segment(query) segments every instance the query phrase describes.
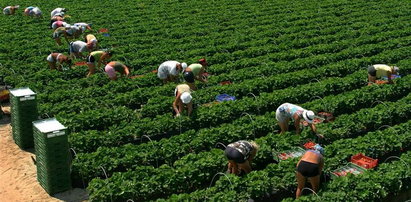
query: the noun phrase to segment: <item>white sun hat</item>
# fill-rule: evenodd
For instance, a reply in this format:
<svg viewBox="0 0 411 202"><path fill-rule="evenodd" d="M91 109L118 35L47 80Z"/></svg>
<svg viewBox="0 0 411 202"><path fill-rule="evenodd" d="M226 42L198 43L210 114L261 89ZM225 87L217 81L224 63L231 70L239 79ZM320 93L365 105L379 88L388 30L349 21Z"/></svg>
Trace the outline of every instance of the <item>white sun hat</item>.
<svg viewBox="0 0 411 202"><path fill-rule="evenodd" d="M393 68L394 72L398 74L399 72L399 67L395 66Z"/></svg>
<svg viewBox="0 0 411 202"><path fill-rule="evenodd" d="M312 123L314 119L314 112L309 110L304 110L303 115L303 117L305 120L306 121L309 123Z"/></svg>
<svg viewBox="0 0 411 202"><path fill-rule="evenodd" d="M184 104L187 104L191 102L192 98L191 94L187 92L185 92L181 94L180 98Z"/></svg>
<svg viewBox="0 0 411 202"><path fill-rule="evenodd" d="M187 67L187 63L181 63L182 68L184 71Z"/></svg>

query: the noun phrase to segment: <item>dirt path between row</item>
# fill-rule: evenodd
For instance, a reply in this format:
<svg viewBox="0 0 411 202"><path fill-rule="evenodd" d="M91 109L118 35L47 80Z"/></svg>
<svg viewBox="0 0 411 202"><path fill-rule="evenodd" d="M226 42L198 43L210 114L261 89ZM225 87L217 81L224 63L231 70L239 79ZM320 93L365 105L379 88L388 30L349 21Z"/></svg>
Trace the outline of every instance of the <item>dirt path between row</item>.
<svg viewBox="0 0 411 202"><path fill-rule="evenodd" d="M30 149L26 151L20 149L15 143L11 135L10 116L7 115L0 119L0 202L22 202L33 201L37 202L44 201L48 202L61 201L66 201L79 202L87 199L87 193L82 189L74 189L51 196L41 187L36 178L36 167L31 157L35 158L34 149ZM9 112L9 108L5 107L2 111Z"/></svg>

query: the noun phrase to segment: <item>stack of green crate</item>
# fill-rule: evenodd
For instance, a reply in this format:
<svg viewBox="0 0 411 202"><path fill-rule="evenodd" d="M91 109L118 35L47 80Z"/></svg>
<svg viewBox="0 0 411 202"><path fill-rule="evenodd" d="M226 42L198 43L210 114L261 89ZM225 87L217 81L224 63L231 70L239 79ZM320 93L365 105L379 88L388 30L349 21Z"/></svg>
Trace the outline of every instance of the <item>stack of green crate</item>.
<svg viewBox="0 0 411 202"><path fill-rule="evenodd" d="M12 132L13 138L15 142L21 149L32 148L34 145L33 141L33 137L32 122L38 119L37 103L36 99L36 95L33 91L28 88L19 88L10 90L11 114L11 120Z"/></svg>
<svg viewBox="0 0 411 202"><path fill-rule="evenodd" d="M42 187L51 195L71 189L70 170L70 156L68 142L68 136L65 127L54 118L50 119L40 120L33 122L34 141L36 157L37 175L37 179Z"/></svg>

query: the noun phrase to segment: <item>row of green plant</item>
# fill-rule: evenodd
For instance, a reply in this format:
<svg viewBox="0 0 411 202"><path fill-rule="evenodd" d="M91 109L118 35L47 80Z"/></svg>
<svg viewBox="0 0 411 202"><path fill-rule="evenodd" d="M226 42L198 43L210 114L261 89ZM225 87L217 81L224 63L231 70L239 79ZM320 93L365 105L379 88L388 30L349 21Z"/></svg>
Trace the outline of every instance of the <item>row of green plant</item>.
<svg viewBox="0 0 411 202"><path fill-rule="evenodd" d="M216 96L224 93L232 95L239 99L245 96L251 96L250 93L251 93L257 96L261 93L266 92L271 92L279 88L284 88L301 85L314 80L320 80L335 76L343 76L347 74L363 68L371 61L380 61L384 58L388 62L398 62L390 59L399 58L408 58L408 52L405 47L400 49L390 50L390 54L384 51L387 48L394 48L401 44L405 46L407 44L411 44L411 38L404 40L404 43L399 42L390 41L391 44L383 43L367 46L369 47L359 47L351 51L351 54L356 51L359 53L363 53L372 52L372 56L364 58L360 60L343 60L334 64L325 65L316 69L314 64L311 65L315 68L306 68L303 70L283 74L273 75L269 74L269 76L262 79L256 79L250 80L229 86L218 86L200 91L194 93L194 104L202 104L214 101ZM173 96L157 96L152 98L144 105L143 105L141 113L142 117L154 117L159 114L167 113L172 111ZM141 103L138 99L137 103L130 102L130 105L137 106Z"/></svg>
<svg viewBox="0 0 411 202"><path fill-rule="evenodd" d="M182 117L182 119L174 119L169 115L165 115L158 117L152 121L148 119L144 119L148 123L152 123L146 125L155 126L160 126L158 127L146 127L141 130L135 129L137 127L132 125L134 124L129 122L125 128L120 128L110 133L106 132L90 131L85 131L78 133L76 133L71 136L73 140L72 143L75 148L81 151L94 151L97 147L107 145L112 145L116 140L121 144L131 142L137 138L141 137L143 135L153 135L162 134L166 133L172 135L180 133L192 128L186 126L186 124L181 123L187 123L185 117ZM402 71L403 73L407 73L407 66L409 62L398 63L403 65ZM263 111L262 104L249 111L252 112ZM285 100L285 99L277 103L277 105L268 110L273 111L275 107L280 105L283 102L293 102L295 101ZM293 92L296 90L286 89L279 92L290 92L289 95L299 95ZM397 58L399 54L395 54L390 57ZM248 104L253 102L250 97L250 99L247 99ZM153 124L158 120L162 124ZM174 128L172 131L168 130L169 126ZM202 128L197 125L192 125L196 128ZM136 126L140 128L145 125ZM310 97L305 100L311 99L313 95ZM208 110L213 107L207 107ZM89 144L85 147L82 145ZM258 98L255 102L261 99ZM239 113L238 117L242 115ZM142 135L140 131L144 132ZM220 104L215 107L221 106ZM219 122L216 122L216 126ZM230 120L233 116L229 118ZM75 144L78 142L80 144Z"/></svg>
<svg viewBox="0 0 411 202"><path fill-rule="evenodd" d="M150 84L159 84L157 81L159 80L155 78L154 74L152 74L149 80L154 82L155 83L147 82L149 83L145 82L149 85ZM55 75L51 76L47 76L49 79L46 80L48 80L51 78L55 78L54 79L57 77L67 78L67 73L63 74L60 74L60 76ZM116 90L118 90L122 89L127 90L134 88L136 88L136 85L133 85L129 87L131 88L121 88ZM47 74L46 75L42 75L46 72L41 72L41 75L40 73L37 75L41 76L45 76L42 78L46 77ZM37 81L41 79L39 77L35 77L34 76L33 80ZM397 29L399 28L392 27L388 27L387 30L393 29ZM387 21L383 21L379 23L381 24L385 24L386 22ZM339 40L339 38L333 38L334 42L336 40ZM47 91L43 85L43 87L42 91ZM316 33L314 34L322 35L324 34L320 32L321 33ZM56 89L54 88L48 88L53 91ZM357 36L361 33L358 32L355 36ZM139 80L135 82L141 82L141 80L140 78ZM304 35L309 35L308 33L304 33ZM61 82L57 84L60 86L61 86ZM140 85L138 86L140 86L144 85L140 83ZM43 93L46 95L48 95L48 93ZM353 37L354 35L353 33L352 33L351 33ZM224 65L225 68L228 65ZM54 86L52 83L50 86ZM281 40L284 41L289 41L287 40ZM271 46L274 47L278 47L276 46ZM81 71L79 72L84 72L85 71ZM73 85L73 82L70 84ZM319 40L317 41L321 41L323 40ZM67 99L62 99L64 100L68 99L66 98ZM260 60L259 60L260 62L262 61ZM101 87L100 84L99 87ZM76 75L78 74L73 74ZM22 82L25 83L27 82ZM107 88L110 89L112 88ZM381 29L380 27L379 29ZM365 30L367 30L366 28ZM357 29L356 31L358 31ZM346 35L345 37L347 37ZM326 40L325 42L327 42ZM282 55L284 55L283 53ZM217 63L216 65L218 65ZM215 66L214 64L213 66ZM84 73L80 73L82 74ZM81 75L80 77L82 77ZM79 94L78 92L77 94ZM76 96L75 94L74 96ZM75 81L74 82L75 84Z"/></svg>
<svg viewBox="0 0 411 202"><path fill-rule="evenodd" d="M171 84L160 87L154 87L142 88L139 84L140 78L134 83L130 83L126 85L122 85L116 88L113 84L96 87L92 87L85 89L88 93L82 93L75 89L69 91L72 91L68 94L74 96L88 97L88 99L83 102L92 102L95 100L96 96L103 97L102 102L103 102L107 99L113 99L113 96L123 92L125 94L121 101L126 104L124 100L129 102L133 101L128 105L138 108L143 104L145 104L149 99L159 95L170 95L176 84ZM295 60L298 62L266 62L262 65L262 61L257 59L259 64L253 64L253 71L249 70L245 72L232 73L228 75L216 75L211 77L208 85L217 84L222 81L231 79L237 82L252 78L253 74L257 79L260 75L255 75L255 71L262 75L272 77L279 74L304 69L305 67L310 68L316 67L321 64L312 61L304 60ZM387 41L384 39L388 36L394 37L395 36L401 37L409 35L409 28L401 31L383 32L374 37L375 40L371 40L367 38L354 42L350 40L346 40L345 43L341 42L328 45L323 45L319 47L319 50L326 48L325 50L318 52L318 48L311 51L304 50L304 54L308 56L315 52L317 54L332 50L334 53L343 48L352 52L357 51L357 53L365 54L371 50L377 51L381 51L381 49L377 47L368 46L366 50L359 47L353 50L351 48L347 49L347 46L354 46L357 44L365 45L364 42L375 43L382 43L381 46L389 46L393 44L397 45L397 41ZM49 94L45 93L40 96L40 100L49 100L54 103L67 103L71 100L66 91L62 89ZM40 111L48 111L48 113L56 114L59 111L58 104L56 109L50 109L50 103L46 102L44 105L40 105ZM151 73L146 75L150 77L150 80L156 80L156 75ZM111 98L107 96L107 91L113 91L118 92L115 94L111 94ZM215 90L216 87L210 87L208 91ZM339 53L348 56L347 53L343 51L344 52ZM61 81L55 85L62 86ZM79 107L89 106L87 105L79 105ZM152 84L159 85L158 81ZM302 57L301 53L296 56ZM281 54L284 55L288 55L289 51L287 51L287 54ZM342 56L341 60L346 59ZM132 99L138 97L141 99ZM41 90L46 92L48 90ZM72 109L78 108L77 106ZM329 56L327 54L323 56ZM205 92L207 95L209 92ZM200 98L203 96L197 96Z"/></svg>
<svg viewBox="0 0 411 202"><path fill-rule="evenodd" d="M158 168L151 168L156 175L148 175L142 178L142 168L148 169L147 166L138 167L134 170L130 171L115 173L108 179L104 180L95 178L89 185L90 197L94 200L98 200L111 197L115 200L127 200L131 195L133 199L144 200L157 198L162 195L164 197L176 193L183 193L192 191L202 188L209 184L213 174L223 171L226 163L223 151L214 149L208 152L202 152L198 154L190 154L173 163L174 168L168 165L163 165ZM389 108L382 104L374 108L360 110L359 112L349 116L340 116L334 123L324 124L317 130L321 131L326 128L333 128L334 124L341 127L336 128L334 134L326 134L328 139L327 142L332 142L343 137L356 137L367 132L362 130L362 126L375 121L377 126L380 120L388 119L381 116L380 112L391 112L387 117L395 120L399 123L410 118L411 105L407 104L411 99L411 95L394 103L389 103ZM272 134L255 140L261 147L253 163L256 169L264 168L268 163L273 162L273 150L282 151L291 147L299 145L304 139L300 136L280 136ZM120 186L118 190L106 191L107 187L112 187L111 184L118 184L121 183L132 183L132 185L126 187ZM354 120L362 124L354 125L350 123ZM360 119L366 115L374 119ZM373 128L369 128L368 131L376 130ZM309 132L303 134L307 137ZM134 181L138 178L138 182Z"/></svg>
<svg viewBox="0 0 411 202"><path fill-rule="evenodd" d="M135 177L134 175L141 175L139 169L142 168L147 169L147 166L138 167L134 170L125 172L115 173L107 180L95 179L90 183L89 188L91 191L96 185L100 187L106 183L118 183L117 181L119 176L127 176L130 178L122 177L122 181L128 181L128 180L139 179L139 183L132 189L128 192L135 194L135 197L144 200L142 197L149 197L145 199L151 199L160 195L169 195L180 191L185 192L201 188L210 181L211 176L216 173L224 170L225 162L225 158L222 151L217 155L215 149L208 152L203 152L196 154L188 154L173 164L174 168L168 165L163 165L158 168L150 168L158 171L155 176L156 180L152 179L154 176L146 178ZM331 142L346 137L356 137L369 131L376 130L375 126L384 125L381 122L387 119L394 120L398 123L408 119L411 113L411 105L407 104L411 99L411 94L406 97L396 102L390 102L387 107L383 103L372 109L364 109L351 115L342 115L333 123L324 124L317 126L320 132L330 129L337 131L332 134L325 133L327 142ZM300 144L303 139L299 136L276 136L271 134L255 140L261 147L253 163L255 168L264 168L268 163L273 162L273 158L272 153L274 149L280 151ZM152 181L162 184L162 186L148 188L149 193L144 193L139 186L146 184ZM220 165L204 163L204 162L224 162ZM386 117L380 117L384 112L391 112ZM370 124L374 127L362 128ZM305 132L304 137L309 136L309 132ZM354 120L358 124L351 124ZM158 181L161 179L166 179L168 180ZM113 192L117 193L118 190Z"/></svg>
<svg viewBox="0 0 411 202"><path fill-rule="evenodd" d="M164 34L164 32L162 32L156 29L153 29L151 26L150 30L150 31L154 31L153 35L146 31L141 33L143 36L147 37L147 35L154 36L158 38L153 40L158 40L159 33L160 34ZM108 22L104 21L98 22L101 20L99 19L93 19L93 21L95 21L93 24L97 25L97 29ZM219 34L222 32L213 32L214 38L228 38L230 37L225 37L223 36L219 37ZM242 19L239 19L235 20L233 17L235 16L230 16L232 17L232 21L229 22L237 25L240 23L236 22ZM321 18L322 17L330 15L331 14L325 15L327 13L324 13L320 14L314 13L316 16ZM280 18L285 19L289 18L290 15L287 15L282 13ZM184 32L190 35L190 32L194 32L198 31L195 29L191 29L193 30L185 30ZM124 30L127 32L128 30L132 30L135 28L131 27L127 27L124 29L124 27L122 27L121 30ZM152 51L151 55L155 55L158 54L158 49L153 52ZM42 32L38 33L35 34L39 35L43 35L48 36L48 34L42 34L45 32ZM137 40L142 37L141 36L135 39L137 39L136 42L141 44L141 40ZM267 13L262 13L266 15L264 17L272 17L271 15L267 15ZM176 41L180 41L180 44L182 40L180 39L173 41L174 45L176 42ZM146 43L152 45L152 40L151 40ZM141 49L147 49L147 47L138 47ZM119 54L122 55L128 52L126 52L127 48L124 49L126 49L123 54ZM38 65L36 68L29 68L32 69L39 69ZM198 46L196 47L203 47L202 44ZM190 45L189 49L192 49L192 45ZM241 17L241 15L239 15L235 17ZM31 50L28 47L27 51ZM71 12L72 12L76 13L76 12L72 10ZM165 26L162 24L158 26ZM38 56L35 58L41 57L43 56ZM79 15L81 15L81 13L77 13ZM311 19L305 19L306 21ZM102 38L104 42L104 40L106 38ZM202 42L205 44L206 42L207 41ZM219 49L215 51L219 51L221 49ZM244 40L247 42L248 42L248 40ZM257 21L255 22L259 22L261 21ZM25 51L27 50L23 50L21 51ZM30 58L33 60L34 56L33 58ZM144 60L141 62L145 62ZM212 18L212 16L209 17ZM22 55L22 53L19 54ZM192 43L187 43L190 44ZM132 58L134 57L129 57ZM310 24L309 22L308 24ZM152 26L154 25L150 25ZM113 29L115 29L114 27ZM47 31L49 31L48 29ZM238 50L237 48L236 50ZM172 52L171 50L170 52ZM28 53L27 55L29 55ZM202 55L201 53L200 55ZM139 58L141 58L140 56ZM36 58L35 60L37 60ZM7 62L6 60L5 62ZM322 16L323 15L325 16ZM272 22L272 19L271 20ZM43 61L43 58L42 59Z"/></svg>
<svg viewBox="0 0 411 202"><path fill-rule="evenodd" d="M199 190L189 194L181 194L172 196L167 200L172 201L199 201L203 200L224 201L240 201L249 199L264 200L274 200L278 201L287 196L294 196L297 185L295 175L295 167L299 158L293 158L282 161L277 164L269 164L266 169L252 172L244 177L239 177L232 175L228 175L228 179L223 176L216 182L214 186L208 189ZM370 148L372 148L379 151L372 153L375 158L383 158L393 154L398 154L401 147L405 151L410 149L411 127L411 121L381 131L371 132L364 136L353 139L341 139L329 145L325 146L325 170L330 171L345 165L349 160L349 156L361 153L367 155L371 155ZM346 188L341 190L339 187L333 186L332 192L337 193L334 198L341 202L342 192L346 196L352 194L354 198L361 198L361 188L354 192L348 183L344 183L347 178L342 177L335 180L336 183L340 182L340 185L344 184ZM375 184L371 181L365 180L361 184L368 183L368 188ZM365 176L374 171L368 171L361 175ZM330 148L334 148L336 152L328 152ZM319 200L314 195L309 199ZM380 177L384 178L385 174L380 173ZM334 184L333 180L327 184ZM371 193L367 192L363 195L368 195ZM358 200L362 202L368 200Z"/></svg>
<svg viewBox="0 0 411 202"><path fill-rule="evenodd" d="M396 157L392 157L393 162L389 161L382 161L377 169L368 171L360 175L348 175L345 177L338 178L330 182L323 186L318 195L306 196L301 197L298 201L312 201L316 200L327 201L370 201L391 200L395 200L395 195L403 191L408 191L411 185L410 171L411 157L411 152L409 151L402 154L400 158ZM282 201L294 201L294 199L286 199ZM391 143L396 143L403 144L399 141ZM408 142L411 137L408 135ZM398 138L405 138L404 135ZM378 146L375 142L374 145Z"/></svg>
<svg viewBox="0 0 411 202"><path fill-rule="evenodd" d="M254 139L280 128L276 125L275 114L273 111L262 116L245 116L229 124L225 124L211 129L206 128L198 131L190 130L180 135L178 135L158 141L151 141L147 143L138 145L132 144L128 144L118 147L100 147L96 152L79 154L73 164L73 173L80 173L83 178L88 180L101 175L95 172L101 165L105 168L107 173L119 172L137 166L147 165L158 166L165 163L169 165L185 155L192 153L196 153L216 147L216 143L228 143L240 139ZM408 94L410 90L411 77L407 76L394 85L376 86L367 86L360 89L333 96L328 96L320 100L305 103L303 107L317 111L332 111L334 116L338 116L344 113L358 110L369 107L371 103L376 104L382 101L395 101ZM319 127L322 133L327 134L327 138L335 133L332 128L324 128ZM356 130L364 128L364 131L369 131L366 127L370 128L374 127L371 122L366 126L356 126ZM332 127L339 128L343 126L337 124ZM324 103L334 103L328 106Z"/></svg>
<svg viewBox="0 0 411 202"><path fill-rule="evenodd" d="M155 119L147 118L141 119L131 122L118 122L115 127L111 127L111 130L103 131L80 131L89 127L83 124L85 120L79 115L73 114L57 117L64 125L68 126L77 133L70 134L70 141L72 146L77 150L84 152L88 152L95 151L98 147L108 145L120 144L125 142L129 142L144 135L152 136L159 135L173 135L180 134L188 130L196 130L207 127L214 127L223 123L227 123L240 117L245 113L253 114L258 111L273 111L280 105L285 102L297 103L309 101L313 97L318 96L322 97L356 89L364 85L366 74L365 70L361 70L342 78L330 78L322 81L275 91L272 93L262 93L257 99L251 98L246 98L233 102L226 102L208 107L201 107L195 110L191 118L184 116L179 118L175 118L171 114L158 115ZM110 126L99 124L99 120L93 120L87 119L87 121L95 121L94 123L98 125L100 130L106 129ZM66 121L70 123L66 125ZM116 141L112 141L114 137ZM89 144L84 147L85 144Z"/></svg>

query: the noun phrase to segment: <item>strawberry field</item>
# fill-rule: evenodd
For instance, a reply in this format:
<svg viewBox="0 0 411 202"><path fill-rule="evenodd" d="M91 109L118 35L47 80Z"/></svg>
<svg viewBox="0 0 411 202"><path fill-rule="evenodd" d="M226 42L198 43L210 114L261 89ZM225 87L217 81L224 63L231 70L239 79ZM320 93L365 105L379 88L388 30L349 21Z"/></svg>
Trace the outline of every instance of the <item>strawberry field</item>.
<svg viewBox="0 0 411 202"><path fill-rule="evenodd" d="M227 0L201 1L197 0L141 1L122 0L102 1L93 0L83 1L19 1L9 0L7 4L18 4L22 7L37 6L43 11L43 18L36 19L21 15L21 7L14 16L0 15L0 75L7 84L16 87L28 87L38 94L38 108L41 118L55 117L69 129L69 142L74 158L71 169L73 186L87 188L91 201L207 201L246 201L250 199L257 201L294 201L296 186L295 169L298 158L276 160L275 152L289 150L316 138L306 127L299 136L292 130L280 136L275 113L276 108L285 102L294 103L316 112L332 112L336 121L317 124L318 131L326 137L319 142L325 147L325 170L326 174L348 163L351 156L360 153L379 159L379 166L362 174L331 179L324 174L319 193L305 193L299 201L373 201L398 199L400 194L411 189L411 46L411 2L392 0L359 1L337 0L315 1L281 0L277 1ZM57 7L68 8L68 23L84 22L92 23L92 32L98 38L100 47L112 49L115 53L111 60L121 61L132 69L130 74L138 78L121 78L113 82L101 71L87 78L87 65L76 66L64 71L50 70L45 59L52 52L67 53L67 45L58 46L52 38L52 30L48 27L50 11ZM194 110L192 116L174 117L172 107L175 83L163 84L154 72L163 61L174 60L195 63L202 57L208 60L209 83L197 83L198 90L193 93ZM225 175L227 160L222 146L238 140L253 140L261 146L252 164L253 171L245 176ZM386 64L399 66L401 78L396 78L393 85L367 85L367 67L373 64ZM221 94L235 95L236 100L215 104L215 97ZM97 33L98 29L108 29L108 34ZM225 81L231 81L231 85L220 85Z"/></svg>

